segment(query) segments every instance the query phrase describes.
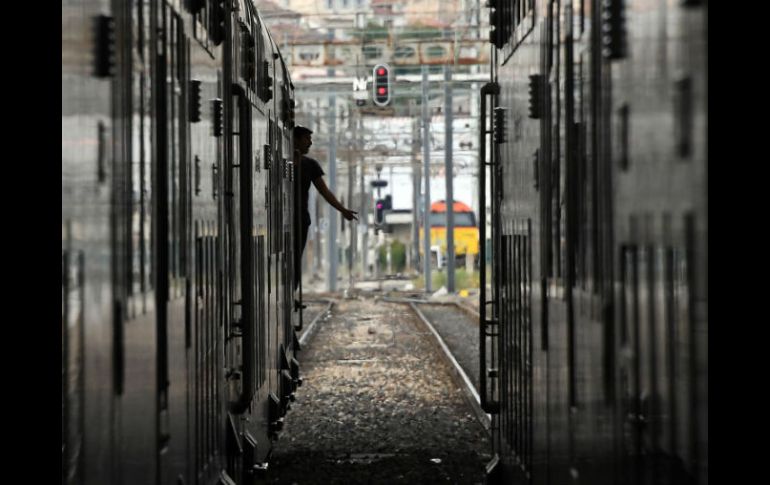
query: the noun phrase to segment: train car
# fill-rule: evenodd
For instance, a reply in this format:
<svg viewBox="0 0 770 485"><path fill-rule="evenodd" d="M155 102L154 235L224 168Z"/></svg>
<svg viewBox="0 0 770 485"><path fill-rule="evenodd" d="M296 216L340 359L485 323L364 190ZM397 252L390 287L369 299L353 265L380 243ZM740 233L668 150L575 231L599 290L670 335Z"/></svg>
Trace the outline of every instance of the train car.
<svg viewBox="0 0 770 485"><path fill-rule="evenodd" d="M476 221L475 215L469 206L459 201L454 201L453 205L454 225L454 244L456 257L464 257L470 254L474 259L478 256L479 240L479 233ZM447 229L446 200L439 200L431 204L430 211L430 221L431 247L439 247L442 254L447 254ZM422 227L419 233L420 241L423 237ZM422 255L422 245L420 249Z"/></svg>
<svg viewBox="0 0 770 485"><path fill-rule="evenodd" d="M707 1L597 0L495 0L491 5L491 80L481 89L480 160L489 167L480 172L480 239L486 238L486 219L491 223L492 288L482 288L479 344L482 406L492 415L496 459L490 466L490 482L545 484L587 483L598 484L708 483L708 406Z"/></svg>
<svg viewBox="0 0 770 485"><path fill-rule="evenodd" d="M250 484L266 470L272 442L277 436L300 381L295 330L302 316L294 307L293 283L299 276L292 265L296 223L296 173L292 160L294 91L284 61L252 2L139 0L123 2L65 0L62 6L62 483Z"/></svg>

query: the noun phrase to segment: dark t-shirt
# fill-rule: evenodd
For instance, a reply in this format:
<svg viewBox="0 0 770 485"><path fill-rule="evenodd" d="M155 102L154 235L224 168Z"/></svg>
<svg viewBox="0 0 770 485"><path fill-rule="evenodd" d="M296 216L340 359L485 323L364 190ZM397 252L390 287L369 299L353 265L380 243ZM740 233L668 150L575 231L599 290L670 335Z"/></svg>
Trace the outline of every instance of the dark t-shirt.
<svg viewBox="0 0 770 485"><path fill-rule="evenodd" d="M301 189L303 220L304 225L310 225L311 221L308 209L309 191L312 181L321 176L325 175L318 161L312 158L303 155L301 162Z"/></svg>

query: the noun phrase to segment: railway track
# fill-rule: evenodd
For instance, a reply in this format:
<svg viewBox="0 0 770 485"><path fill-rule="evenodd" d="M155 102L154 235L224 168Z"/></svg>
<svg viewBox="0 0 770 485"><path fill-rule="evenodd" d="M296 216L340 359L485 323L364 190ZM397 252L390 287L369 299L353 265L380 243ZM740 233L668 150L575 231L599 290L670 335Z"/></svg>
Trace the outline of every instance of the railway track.
<svg viewBox="0 0 770 485"><path fill-rule="evenodd" d="M270 473L273 483L423 483L437 480L464 483L483 483L485 466L492 457L487 417L479 412L467 379L462 378L463 368L455 366L442 348L425 312L408 304L366 298L340 299L313 308L315 315L308 315L300 341L302 348L299 357L304 383L279 441L275 444Z"/></svg>

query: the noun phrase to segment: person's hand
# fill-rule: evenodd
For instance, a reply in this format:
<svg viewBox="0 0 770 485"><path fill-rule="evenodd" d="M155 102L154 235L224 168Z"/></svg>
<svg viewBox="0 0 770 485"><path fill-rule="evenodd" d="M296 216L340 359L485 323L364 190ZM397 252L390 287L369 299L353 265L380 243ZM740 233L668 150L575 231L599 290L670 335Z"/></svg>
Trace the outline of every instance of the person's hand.
<svg viewBox="0 0 770 485"><path fill-rule="evenodd" d="M354 218L357 222L359 220L356 216L357 212L348 209L344 209L340 211L345 219L349 221L353 220Z"/></svg>

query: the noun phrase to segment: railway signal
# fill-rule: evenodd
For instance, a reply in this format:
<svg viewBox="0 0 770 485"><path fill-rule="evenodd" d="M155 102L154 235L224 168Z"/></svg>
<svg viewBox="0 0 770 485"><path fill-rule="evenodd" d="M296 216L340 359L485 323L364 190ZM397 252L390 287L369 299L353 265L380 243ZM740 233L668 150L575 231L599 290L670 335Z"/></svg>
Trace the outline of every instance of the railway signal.
<svg viewBox="0 0 770 485"><path fill-rule="evenodd" d="M381 225L384 221L384 213L385 201L382 199L378 199L375 204L375 225Z"/></svg>
<svg viewBox="0 0 770 485"><path fill-rule="evenodd" d="M378 106L383 107L389 104L391 100L390 77L390 68L385 64L377 64L373 70L373 97L374 103Z"/></svg>

